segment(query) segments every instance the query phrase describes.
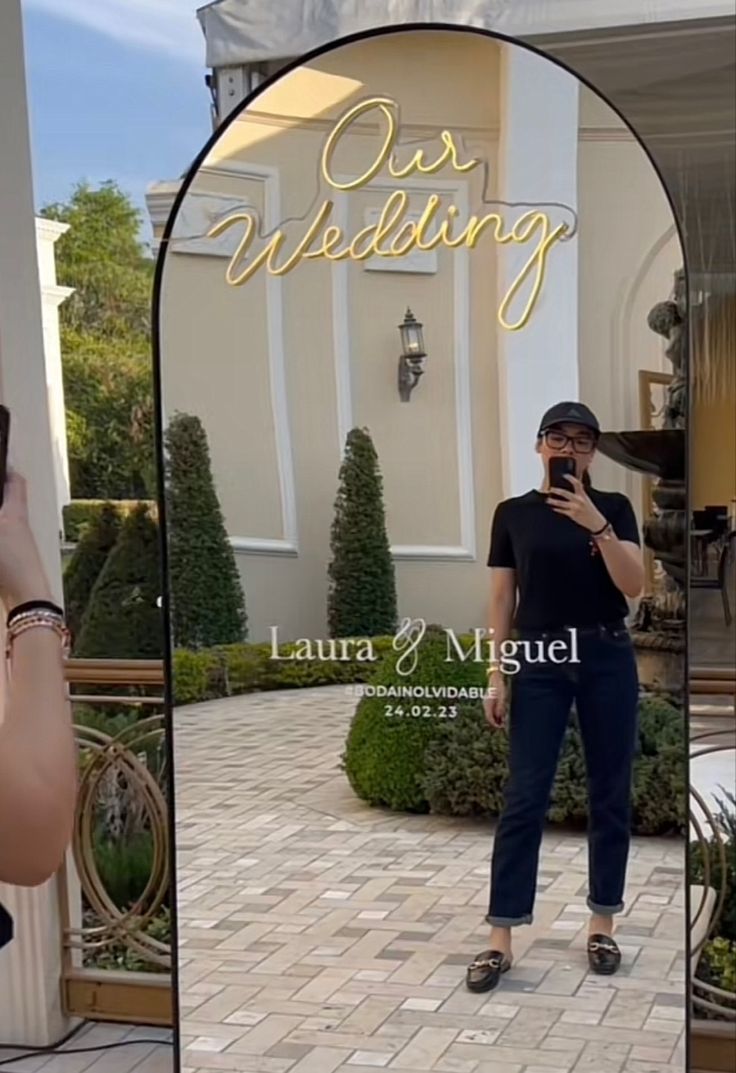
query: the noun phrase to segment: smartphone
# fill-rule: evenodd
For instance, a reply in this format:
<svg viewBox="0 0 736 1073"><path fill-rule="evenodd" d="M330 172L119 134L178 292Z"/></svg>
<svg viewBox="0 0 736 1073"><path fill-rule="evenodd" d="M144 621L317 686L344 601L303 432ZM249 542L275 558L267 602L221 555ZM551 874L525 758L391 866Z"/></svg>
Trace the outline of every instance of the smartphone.
<svg viewBox="0 0 736 1073"><path fill-rule="evenodd" d="M565 474L575 475L576 468L575 461L572 457L566 456L552 456L548 462L550 487L557 488L563 488L569 491L573 491L573 485L566 479Z"/></svg>
<svg viewBox="0 0 736 1073"><path fill-rule="evenodd" d="M0 507L3 505L4 495L7 474L8 450L10 427L10 411L4 406L0 404Z"/></svg>

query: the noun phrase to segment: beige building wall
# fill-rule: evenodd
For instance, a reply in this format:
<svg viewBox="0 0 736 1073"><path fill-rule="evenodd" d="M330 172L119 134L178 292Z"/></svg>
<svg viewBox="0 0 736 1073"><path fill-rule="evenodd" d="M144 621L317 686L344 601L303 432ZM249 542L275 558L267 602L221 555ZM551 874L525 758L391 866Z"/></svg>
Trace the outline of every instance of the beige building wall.
<svg viewBox="0 0 736 1073"><path fill-rule="evenodd" d="M674 272L683 266L683 256L673 216L658 176L634 136L606 104L586 89L581 89L580 186L580 375L581 398L588 402L609 429L640 429L640 370L671 374L672 368L665 355L665 340L651 331L646 321L652 306L671 297ZM600 456L593 471L597 485L618 490L628 494L642 522L642 478Z"/></svg>
<svg viewBox="0 0 736 1073"><path fill-rule="evenodd" d="M441 126L450 129L471 155L488 161L488 198L493 198L500 122L499 45L487 38L446 38L442 48L425 51L420 35L371 40L319 59L286 77L225 131L197 176L178 219L165 267L162 295L163 409L199 414L207 429L218 491L243 578L252 641L266 640L270 626L278 625L280 639L325 636L329 536L345 434L354 426L368 427L380 459L389 539L394 551L400 616L418 616L462 630L485 625L488 582L486 561L492 512L503 495L500 465L496 251L491 236L469 253L439 249L435 274L372 271L360 264L311 262L278 279L260 272L241 288L225 285L226 257L198 254L208 216L246 199L264 214L267 232L285 218L300 217L295 233L301 236L326 192L317 183L317 164L325 137L347 105L371 94L399 99L405 140L436 139ZM662 367L660 341L646 328L646 312L669 292L673 270L679 262L666 203L643 152L606 109L581 100L580 159L580 395L598 411L605 428L638 428L638 369ZM424 324L427 370L407 405L397 391L399 324L408 305ZM482 169L460 175L448 168L418 180L411 204L422 205L429 190L475 211L483 207ZM363 190L335 198L334 217L352 236L397 183L383 172ZM368 116L341 144L334 170L358 175L374 157L376 142ZM600 458L595 467L600 486L625 488L639 509L638 481ZM417 146L398 150L403 161Z"/></svg>

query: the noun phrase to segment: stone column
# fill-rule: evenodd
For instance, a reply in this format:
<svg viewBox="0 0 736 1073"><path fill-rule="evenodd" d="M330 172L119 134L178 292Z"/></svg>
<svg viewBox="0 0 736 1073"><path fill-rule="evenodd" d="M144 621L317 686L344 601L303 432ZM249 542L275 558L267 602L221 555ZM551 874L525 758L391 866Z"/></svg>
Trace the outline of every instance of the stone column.
<svg viewBox="0 0 736 1073"><path fill-rule="evenodd" d="M0 180L0 216L3 222L3 237L0 246L0 399L12 410L11 459L28 480L32 524L56 599L62 598L56 489L44 357L41 301L36 250L20 0L4 0L0 6L0 142L3 158ZM40 888L31 890L0 886L0 898L14 917L16 939L0 953L0 1042L43 1046L55 1042L69 1027L61 1009L61 926L57 885L55 878Z"/></svg>
<svg viewBox="0 0 736 1073"><path fill-rule="evenodd" d="M533 450L539 420L546 407L563 399L578 399L578 258L576 236L552 247L542 289L528 323L515 332L498 326L498 363L504 496L518 495L539 484L542 465ZM578 85L575 79L552 63L518 46L501 45L501 102L498 199L509 202L540 203L555 224L572 219L570 214L549 205L555 201L577 213L578 121ZM529 250L522 245L499 247L499 291L504 295L529 256ZM512 220L525 210L517 207L506 211Z"/></svg>
<svg viewBox="0 0 736 1073"><path fill-rule="evenodd" d="M45 369L48 397L56 491L57 518L59 527L63 526L62 509L71 499L67 444L65 407L59 322L59 308L75 289L58 285L56 275L55 244L62 235L69 230L70 225L49 219L37 217L35 221L41 292Z"/></svg>

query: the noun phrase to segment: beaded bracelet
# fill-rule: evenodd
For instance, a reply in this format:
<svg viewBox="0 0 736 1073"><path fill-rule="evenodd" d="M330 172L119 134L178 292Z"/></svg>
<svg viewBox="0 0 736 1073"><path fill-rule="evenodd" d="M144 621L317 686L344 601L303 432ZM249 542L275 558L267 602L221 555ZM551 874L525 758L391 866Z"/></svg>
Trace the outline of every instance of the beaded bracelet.
<svg viewBox="0 0 736 1073"><path fill-rule="evenodd" d="M31 611L49 611L64 619L64 612L62 608L53 602L41 599L37 599L24 602L15 606L9 613L7 617L7 625L9 628L15 619Z"/></svg>
<svg viewBox="0 0 736 1073"><path fill-rule="evenodd" d="M71 635L64 621L63 614L59 613L60 609L41 608L35 609L29 607L25 610L15 609L18 613L13 615L7 627L6 646L6 660L10 657L13 643L20 635L30 629L41 628L50 628L57 634L62 642L62 649L64 657L68 657L71 647Z"/></svg>

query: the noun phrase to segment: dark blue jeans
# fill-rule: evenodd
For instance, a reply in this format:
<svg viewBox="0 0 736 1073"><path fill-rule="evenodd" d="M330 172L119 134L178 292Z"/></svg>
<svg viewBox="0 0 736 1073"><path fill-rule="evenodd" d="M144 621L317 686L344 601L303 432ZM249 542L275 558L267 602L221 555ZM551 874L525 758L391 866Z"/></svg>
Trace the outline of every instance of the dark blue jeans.
<svg viewBox="0 0 736 1073"><path fill-rule="evenodd" d="M504 791L504 807L497 826L493 848L488 923L506 927L532 922L541 839L559 756L573 701L576 707L585 757L589 803L588 832L589 861L587 906L597 914L613 914L621 911L630 841L632 767L638 741L638 675L632 638L623 623L577 629L579 663L532 662L538 649L532 643L529 660L518 650L522 667L510 677L509 732L509 775ZM553 639L571 640L568 632L521 632L519 638L548 645ZM560 659L561 647L554 648L554 658Z"/></svg>

